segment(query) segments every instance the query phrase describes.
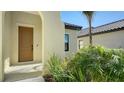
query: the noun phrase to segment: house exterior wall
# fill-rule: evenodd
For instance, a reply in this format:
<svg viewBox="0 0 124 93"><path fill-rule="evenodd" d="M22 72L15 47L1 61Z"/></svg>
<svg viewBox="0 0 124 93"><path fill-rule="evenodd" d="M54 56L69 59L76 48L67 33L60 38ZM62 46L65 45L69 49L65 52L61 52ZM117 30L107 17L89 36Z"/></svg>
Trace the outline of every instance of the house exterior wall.
<svg viewBox="0 0 124 93"><path fill-rule="evenodd" d="M39 11L40 16L30 14L26 13L18 12L0 12L0 81L3 81L4 77L4 63L9 62L11 62L11 64L17 64L18 62L18 32L17 27L19 24L29 26L33 26L34 28L34 32L37 32L35 33L34 34L34 48L35 46L35 45L39 44L39 48L37 48L34 50L36 54L35 55L35 59L42 60L43 63L47 61L53 53L63 58L65 57L64 46L64 35L65 31L64 24L61 20L60 17L60 12L49 12L45 11L43 12ZM2 15L5 13L5 16Z"/></svg>
<svg viewBox="0 0 124 93"><path fill-rule="evenodd" d="M2 40L3 36L3 24L2 26L3 22L3 17L4 19L3 14L4 13L0 12L0 81L3 81L4 77L4 70L3 57L3 38Z"/></svg>
<svg viewBox="0 0 124 93"><path fill-rule="evenodd" d="M42 31L43 29L42 38L42 55L43 59L42 62L47 62L47 61L50 57L54 53L58 56L62 58L65 56L64 51L64 35L65 31L64 24L61 20L60 16L60 12L50 11L46 12L45 10L44 12L40 12L40 15L42 19L43 23L42 24L43 26Z"/></svg>
<svg viewBox="0 0 124 93"><path fill-rule="evenodd" d="M93 45L100 45L110 48L124 48L124 30L119 31L113 32L112 32L95 35L93 35ZM81 37L77 39L78 43L79 46L79 40L83 40L83 44L84 46L89 44L89 37L87 36L85 37Z"/></svg>
<svg viewBox="0 0 124 93"><path fill-rule="evenodd" d="M3 47L3 62L5 66L3 66L7 69L8 69L10 62L10 58L11 52L10 54L11 45L12 41L10 40L12 40L10 35L11 33L11 25L12 27L11 22L11 17L10 12L5 12L4 19L4 24L6 24L2 26L4 26L3 35L3 45L2 43Z"/></svg>
<svg viewBox="0 0 124 93"><path fill-rule="evenodd" d="M64 54L64 25L61 21L60 17L60 13L58 12L45 12L47 11L41 12L37 12L41 15L40 16L27 13L23 12L19 12L15 11L16 12L6 12L5 20L4 20L6 25L4 25L5 30L4 35L5 35L3 39L6 40L4 41L9 43L7 43L2 44L5 46L4 51L5 60L8 62L9 60L12 65L14 64L18 64L18 25L23 26L33 26L34 28L34 61L40 61L44 62L48 60L51 55L55 53L57 55L61 57L62 57L66 56ZM38 44L38 48L37 46Z"/></svg>
<svg viewBox="0 0 124 93"><path fill-rule="evenodd" d="M7 56L5 58L6 60L10 60L10 63L12 64L16 64L20 63L18 61L18 42L19 44L18 39L18 26L34 27L33 28L33 55L34 55L33 57L34 61L38 61L37 62L42 60L42 32L41 28L42 24L41 21L40 16L36 15L28 14L30 13L18 12L11 12L7 13L6 11L5 18L5 23L8 25L5 25L5 29L6 27L5 32L7 34L3 34L6 35L4 39L4 40L9 43L4 44L5 46L5 52L4 52L5 54L3 55ZM8 55L10 54L10 59L8 59ZM9 44L10 41L10 46Z"/></svg>
<svg viewBox="0 0 124 93"><path fill-rule="evenodd" d="M65 29L65 34L68 34L69 36L69 51L65 51L65 55L66 57L70 57L71 56L77 52L77 33L78 31L77 30Z"/></svg>

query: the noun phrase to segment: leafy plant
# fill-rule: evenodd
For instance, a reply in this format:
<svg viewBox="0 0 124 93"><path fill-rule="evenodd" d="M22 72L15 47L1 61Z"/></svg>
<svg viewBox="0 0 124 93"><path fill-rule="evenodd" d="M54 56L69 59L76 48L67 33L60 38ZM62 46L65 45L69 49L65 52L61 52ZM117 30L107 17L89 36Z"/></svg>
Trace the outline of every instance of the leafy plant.
<svg viewBox="0 0 124 93"><path fill-rule="evenodd" d="M75 73L76 72L74 71L79 71L77 72L76 73L77 73L83 72L81 74L82 77L79 77L83 79L84 80L81 80L82 81L98 81L96 82L101 81L124 81L124 77L123 79L124 73L124 51L121 49L110 49L99 46L88 46L83 48L82 48L75 56L68 65L68 69L72 69L71 70L73 73L73 75L80 81L77 76ZM80 68L81 70L81 71L79 70Z"/></svg>
<svg viewBox="0 0 124 93"><path fill-rule="evenodd" d="M81 49L70 59L61 60L60 58L55 55L52 56L48 62L48 67L50 74L54 80L54 81L63 82L119 82L124 81L124 50L122 49L113 49L105 48L101 46L86 46Z"/></svg>
<svg viewBox="0 0 124 93"><path fill-rule="evenodd" d="M68 81L69 75L68 75L66 70L67 62L66 61L62 61L60 58L55 55L53 55L48 62L48 68L50 73L55 81L59 81L63 82L64 81Z"/></svg>

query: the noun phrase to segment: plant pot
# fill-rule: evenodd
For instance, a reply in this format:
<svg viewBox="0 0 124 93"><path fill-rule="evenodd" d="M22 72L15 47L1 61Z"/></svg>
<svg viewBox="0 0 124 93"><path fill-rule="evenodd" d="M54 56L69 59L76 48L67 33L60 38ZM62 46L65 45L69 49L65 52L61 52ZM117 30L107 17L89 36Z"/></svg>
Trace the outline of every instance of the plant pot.
<svg viewBox="0 0 124 93"><path fill-rule="evenodd" d="M42 77L44 78L45 82L54 82L52 75L46 75Z"/></svg>

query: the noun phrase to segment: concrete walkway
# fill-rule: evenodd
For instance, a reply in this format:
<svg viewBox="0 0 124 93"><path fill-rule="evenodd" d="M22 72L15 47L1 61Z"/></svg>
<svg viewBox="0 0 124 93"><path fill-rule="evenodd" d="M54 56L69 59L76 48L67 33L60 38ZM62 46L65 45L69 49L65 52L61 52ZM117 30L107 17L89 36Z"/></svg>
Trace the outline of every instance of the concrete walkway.
<svg viewBox="0 0 124 93"><path fill-rule="evenodd" d="M41 63L37 63L35 64L30 64L24 65L12 66L8 68L5 72L5 82L44 82L44 80L41 74L42 74L42 64Z"/></svg>

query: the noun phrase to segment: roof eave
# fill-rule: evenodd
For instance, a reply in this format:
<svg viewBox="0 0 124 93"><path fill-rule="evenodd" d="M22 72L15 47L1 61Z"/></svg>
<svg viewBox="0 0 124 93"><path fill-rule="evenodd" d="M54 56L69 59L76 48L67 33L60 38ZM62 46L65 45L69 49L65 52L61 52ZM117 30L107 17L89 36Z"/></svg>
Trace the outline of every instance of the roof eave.
<svg viewBox="0 0 124 93"><path fill-rule="evenodd" d="M119 31L124 30L124 27L122 27L120 28L113 29L111 30L103 31L95 33L92 33L92 35L102 34L106 33L115 32ZM78 38L85 37L89 35L90 34L86 34L82 35L76 37Z"/></svg>

